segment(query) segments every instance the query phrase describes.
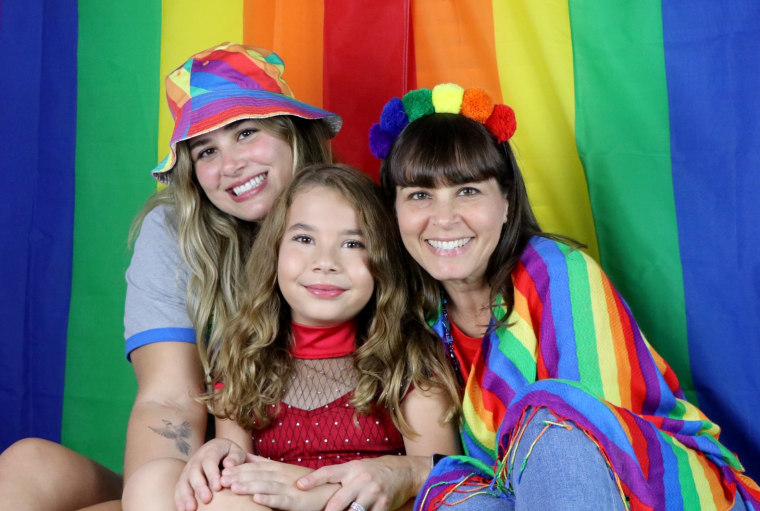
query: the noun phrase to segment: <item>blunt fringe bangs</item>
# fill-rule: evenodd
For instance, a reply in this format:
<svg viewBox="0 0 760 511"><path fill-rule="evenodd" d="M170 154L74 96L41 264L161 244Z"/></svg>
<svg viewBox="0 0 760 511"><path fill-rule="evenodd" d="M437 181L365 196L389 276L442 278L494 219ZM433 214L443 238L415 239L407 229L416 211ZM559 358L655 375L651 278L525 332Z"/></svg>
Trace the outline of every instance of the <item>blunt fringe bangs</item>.
<svg viewBox="0 0 760 511"><path fill-rule="evenodd" d="M453 186L469 182L478 182L495 178L504 194L511 186L514 174L514 159L499 148L493 137L482 124L458 114L439 113L419 118L407 126L396 140L389 156L382 162L381 182L385 191L395 196L395 188L416 186L430 188L441 186Z"/></svg>

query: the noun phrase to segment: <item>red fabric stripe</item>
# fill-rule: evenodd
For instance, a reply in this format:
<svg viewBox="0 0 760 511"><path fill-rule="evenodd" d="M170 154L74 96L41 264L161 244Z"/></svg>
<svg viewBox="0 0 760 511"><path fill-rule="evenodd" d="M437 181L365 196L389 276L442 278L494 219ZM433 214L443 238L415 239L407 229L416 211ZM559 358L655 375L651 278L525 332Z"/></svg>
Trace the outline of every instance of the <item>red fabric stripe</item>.
<svg viewBox="0 0 760 511"><path fill-rule="evenodd" d="M250 114L251 106L240 106L226 109L204 119L194 121L189 130L185 138L190 138L196 135L217 127L231 123L239 116L242 118ZM255 108L259 116L272 116L286 114L290 114L290 110L284 110L281 105L276 104L272 105L259 105Z"/></svg>
<svg viewBox="0 0 760 511"><path fill-rule="evenodd" d="M616 408L615 411L622 420L626 427L636 456L639 461L645 479L649 480L650 474L648 451L649 440L643 434L642 430L638 425L634 417L626 409Z"/></svg>
<svg viewBox="0 0 760 511"><path fill-rule="evenodd" d="M272 92L281 93L282 91L279 83L263 69L253 65L247 57L239 53L226 56L226 61L228 65L242 74L253 76L258 84L265 90ZM215 54L209 57L207 60L214 58L221 58L221 55L216 55L216 51Z"/></svg>
<svg viewBox="0 0 760 511"><path fill-rule="evenodd" d="M368 134L371 124L377 121L383 106L391 97L403 95L407 90L416 87L411 29L409 0L385 0L381 2L357 2L353 0L326 0L324 15L324 68L330 71L324 75L324 105L326 109L341 115L344 121L344 127L332 145L339 160L360 168L377 180L380 162L372 156L368 149Z"/></svg>
<svg viewBox="0 0 760 511"><path fill-rule="evenodd" d="M631 376L631 381L630 385L631 393L631 399L630 408L634 413L638 414L642 413L643 404L647 396L647 386L642 373L631 324L631 320L618 294L614 293L613 295L620 322L622 326L622 332L624 336L627 359L630 366Z"/></svg>
<svg viewBox="0 0 760 511"><path fill-rule="evenodd" d="M536 284L522 262L519 261L514 272L514 287L524 296L528 303L528 309L530 312L530 321L537 339L541 340L541 320L543 313L543 303L539 294L536 289ZM537 379L544 379L552 377L546 366L541 350L539 349L537 353L536 366L537 364Z"/></svg>

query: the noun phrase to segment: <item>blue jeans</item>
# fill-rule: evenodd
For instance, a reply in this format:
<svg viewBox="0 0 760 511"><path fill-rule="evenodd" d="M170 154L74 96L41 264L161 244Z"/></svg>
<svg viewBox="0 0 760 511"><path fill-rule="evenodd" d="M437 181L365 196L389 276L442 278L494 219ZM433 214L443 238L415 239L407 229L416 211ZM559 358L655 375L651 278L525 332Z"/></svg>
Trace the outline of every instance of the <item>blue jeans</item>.
<svg viewBox="0 0 760 511"><path fill-rule="evenodd" d="M571 421L560 421L546 408L539 408L527 424L515 450L508 479L513 493L489 494L475 485L461 485L458 492L453 493L445 499L446 504L460 510L488 511L497 510L614 510L626 510L612 472L594 442ZM735 503L730 511L747 511L742 498L737 494ZM547 426L546 421L557 424ZM448 509L445 505L440 509Z"/></svg>
<svg viewBox="0 0 760 511"><path fill-rule="evenodd" d="M514 450L508 482L514 494L494 495L482 492L470 494L460 492L452 493L444 501L460 510L490 511L495 510L624 510L625 506L611 470L594 442L579 428L569 421L561 421L561 425L548 424L544 422L560 424L559 420L546 408L539 408L527 424ZM459 486L461 491L468 488Z"/></svg>

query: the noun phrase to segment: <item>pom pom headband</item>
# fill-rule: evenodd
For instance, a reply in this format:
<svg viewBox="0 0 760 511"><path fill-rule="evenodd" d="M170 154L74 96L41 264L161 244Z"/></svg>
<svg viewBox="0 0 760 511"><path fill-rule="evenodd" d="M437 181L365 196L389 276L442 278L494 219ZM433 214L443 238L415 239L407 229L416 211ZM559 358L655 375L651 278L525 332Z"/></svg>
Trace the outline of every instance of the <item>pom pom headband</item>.
<svg viewBox="0 0 760 511"><path fill-rule="evenodd" d="M506 105L500 104L494 105L492 99L483 89L477 88L464 89L460 86L452 83L443 83L435 86L432 90L424 88L411 91L401 98L393 98L384 106L379 122L372 125L369 134L370 150L375 157L382 159L387 157L396 138L408 124L421 117L436 113L446 113L461 114L485 126L499 143L509 140L516 130L516 121L513 109Z"/></svg>

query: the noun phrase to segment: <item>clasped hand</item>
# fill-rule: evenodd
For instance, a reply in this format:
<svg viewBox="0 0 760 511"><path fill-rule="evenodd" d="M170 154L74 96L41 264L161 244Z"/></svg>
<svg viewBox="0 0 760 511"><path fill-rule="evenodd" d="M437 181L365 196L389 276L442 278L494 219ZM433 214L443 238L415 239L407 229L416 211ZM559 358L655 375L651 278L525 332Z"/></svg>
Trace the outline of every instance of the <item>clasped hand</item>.
<svg viewBox="0 0 760 511"><path fill-rule="evenodd" d="M336 511L345 509L354 501L361 502L368 510L379 511L396 508L409 497L410 473L409 468L410 457L386 456L378 458L352 461L344 464L323 467L317 471L304 467L274 461L250 454L233 441L226 439L213 439L202 446L188 461L181 474L175 489L175 504L178 511L195 511L200 503L209 504L215 493L226 489L238 495L249 497L254 503L274 509L316 511Z"/></svg>
<svg viewBox="0 0 760 511"><path fill-rule="evenodd" d="M198 503L209 504L215 493L227 489L240 496L249 496L254 503L276 509L292 509L321 511L329 497L338 489L338 485L323 484L309 491L299 490L294 482L313 471L308 468L272 461L255 455L249 454L237 444L227 439L213 439L205 444L191 457L181 474L175 489L175 504L178 511L193 511L197 509Z"/></svg>

